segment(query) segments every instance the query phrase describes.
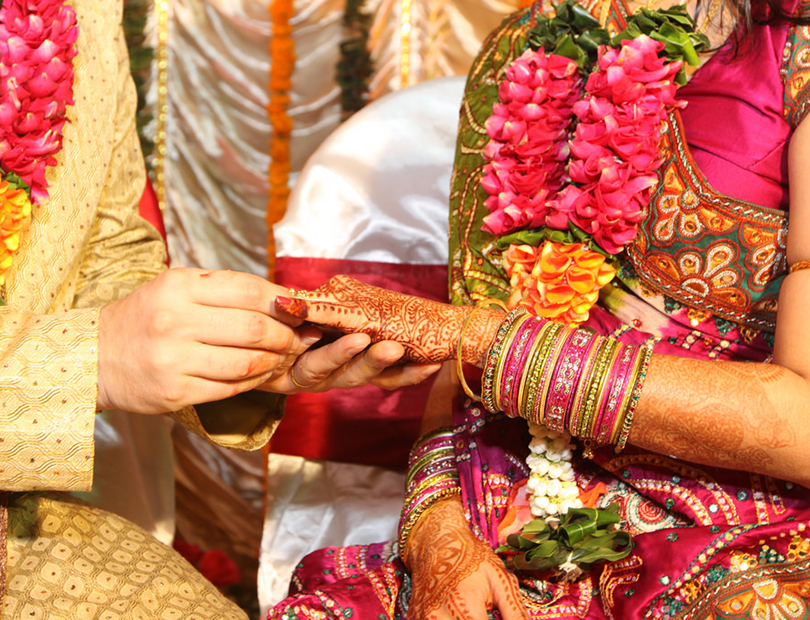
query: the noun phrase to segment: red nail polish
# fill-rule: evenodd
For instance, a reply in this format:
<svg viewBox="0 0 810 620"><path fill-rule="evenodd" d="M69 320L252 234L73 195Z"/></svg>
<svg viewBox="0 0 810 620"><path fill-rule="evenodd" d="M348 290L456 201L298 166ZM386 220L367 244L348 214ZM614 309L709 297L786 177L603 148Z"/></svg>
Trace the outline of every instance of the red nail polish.
<svg viewBox="0 0 810 620"><path fill-rule="evenodd" d="M295 299L282 296L276 296L274 303L276 309L300 319L306 319L308 316L308 308L305 301L300 299Z"/></svg>

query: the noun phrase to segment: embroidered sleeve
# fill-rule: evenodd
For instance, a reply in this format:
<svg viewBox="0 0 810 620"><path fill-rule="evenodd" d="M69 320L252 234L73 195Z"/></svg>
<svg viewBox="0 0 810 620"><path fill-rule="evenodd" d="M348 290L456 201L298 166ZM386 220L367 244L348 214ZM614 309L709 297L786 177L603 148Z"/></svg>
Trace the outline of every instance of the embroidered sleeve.
<svg viewBox="0 0 810 620"><path fill-rule="evenodd" d="M792 127L797 127L806 115L810 106L810 26L801 26L795 25L791 27L783 53L781 72L784 85L784 115ZM804 0L798 7L798 15L805 17L810 16L810 1Z"/></svg>
<svg viewBox="0 0 810 620"><path fill-rule="evenodd" d="M76 310L40 315L6 306L0 309L0 363L4 367L0 379L0 412L3 422L0 428L0 488L14 491L37 490L89 490L92 483L94 419L97 395L97 329L98 309Z"/></svg>

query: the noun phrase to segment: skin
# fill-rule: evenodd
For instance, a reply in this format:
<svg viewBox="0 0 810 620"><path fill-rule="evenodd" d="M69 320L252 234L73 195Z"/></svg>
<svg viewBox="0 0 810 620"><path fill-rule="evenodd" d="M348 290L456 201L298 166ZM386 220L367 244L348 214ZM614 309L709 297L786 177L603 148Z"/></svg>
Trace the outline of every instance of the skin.
<svg viewBox="0 0 810 620"><path fill-rule="evenodd" d="M810 298L810 269L786 275L780 290L773 364L697 360L654 354L634 419L629 443L688 461L765 474L810 487L810 385L810 324L806 319ZM437 551L436 538L468 530L461 508L445 510L442 505L459 501L447 498L419 520L410 537L406 551L414 577L413 612L415 618L479 618L491 606L506 614L503 601L511 601L512 584L492 578L493 564L486 552L470 551L444 543L442 552ZM810 160L810 121L804 121L793 135L789 152L791 216L787 248L788 264L810 259L810 170L802 163ZM314 304L306 303L308 321L337 326L344 330L359 329L362 321L372 320L374 338L423 338L421 330L398 331L404 320L381 320L381 315L347 308L351 280L343 279L320 288ZM479 365L498 327L492 323L503 314L480 312L481 316L464 333L463 360ZM456 392L452 379L454 369L448 368L437 377L423 427L424 431L451 423L449 400ZM442 346L430 331L426 340L434 351L454 358L462 321L470 311L464 307L435 309L431 304L431 316L446 321L442 333L451 340ZM395 294L388 292L377 310L396 313ZM335 314L329 302L332 289L340 289L342 311ZM374 305L372 291L362 285L361 303ZM412 314L420 314L412 297L401 304ZM424 342L407 342L415 350L424 350ZM477 539L467 543L477 550ZM446 555L456 548L455 558ZM453 577L446 576L451 565Z"/></svg>
<svg viewBox="0 0 810 620"><path fill-rule="evenodd" d="M468 308L459 309L449 305L402 294L357 281L347 276L335 276L316 291L316 295L308 302L300 299L276 298L276 308L301 320L312 317L319 323L320 317L331 316L330 325L345 333L365 333L375 342L389 339L392 334L405 347L405 359L424 363L439 362L455 358L459 339L464 328L464 342L467 346L462 349L462 360L481 365L486 352L485 348L480 346L497 328L503 318L503 312L479 309L465 322L472 309Z"/></svg>
<svg viewBox="0 0 810 620"><path fill-rule="evenodd" d="M810 487L810 394L810 323L806 319L810 300L810 269L786 275L780 290L773 360L771 364L695 360L654 354L634 419L629 443L688 461L765 474ZM491 578L497 567L475 539L459 543L467 524L458 499L444 499L420 519L410 536L405 553L415 579L411 614L416 618L484 618L487 608L497 607L506 618L513 600L513 583ZM795 131L789 148L790 228L787 243L788 264L810 260L810 134L810 120L805 120ZM452 386L452 368L439 374L423 427L425 431L450 423L449 395L456 393ZM481 330L465 331L465 339L480 338L478 342L464 342L465 361L480 364L480 350L486 350L495 332L486 321ZM308 320L330 324L340 322L321 305ZM728 15L721 25L709 34L714 44L722 41L729 26ZM375 337L397 339L401 335L385 329L396 322L379 325ZM438 349L448 352L456 350L452 342ZM470 310L458 308L460 318ZM459 332L453 328L451 337L458 338Z"/></svg>
<svg viewBox="0 0 810 620"><path fill-rule="evenodd" d="M397 364L405 351L399 342L381 341L369 347L369 336L353 333L312 351L310 347L321 339L321 331L286 315L281 317L272 310L275 297L288 291L257 276L236 272L173 268L131 294L101 309L99 324L99 389L97 403L99 409L115 408L143 414L165 413L190 405L222 399L252 389L282 393L347 388L371 382L389 389L419 382L437 370L439 365ZM303 389L291 381L293 377Z"/></svg>
<svg viewBox="0 0 810 620"><path fill-rule="evenodd" d="M439 503L420 519L412 535L432 544L409 545L414 589L410 602L409 617L415 620L487 620L487 609L497 608L504 620L528 620L529 616L521 602L517 579L486 544L476 538L467 526L460 499L454 498Z"/></svg>

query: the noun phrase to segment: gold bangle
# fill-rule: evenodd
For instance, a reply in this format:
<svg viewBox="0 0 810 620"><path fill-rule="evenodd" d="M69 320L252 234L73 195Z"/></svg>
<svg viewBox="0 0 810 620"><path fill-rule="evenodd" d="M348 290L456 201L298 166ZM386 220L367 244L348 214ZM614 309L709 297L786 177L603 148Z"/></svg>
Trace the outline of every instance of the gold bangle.
<svg viewBox="0 0 810 620"><path fill-rule="evenodd" d="M400 529L398 535L398 553L403 562L407 565L406 547L412 531L422 516L424 516L431 508L435 506L442 500L455 495L461 495L461 491L460 487L448 487L436 492L424 501L422 505L414 509L408 516L407 520Z"/></svg>
<svg viewBox="0 0 810 620"><path fill-rule="evenodd" d="M481 402L481 396L474 393L468 385L464 376L462 356L462 348L464 333L470 322L473 315L478 308L474 306L463 321L457 345L456 356L456 370L460 384L466 395L475 402Z"/></svg>
<svg viewBox="0 0 810 620"><path fill-rule="evenodd" d="M614 451L618 454L623 450L628 440L635 412L653 354L653 347L651 346L646 348L641 356L641 361L638 373L634 380L635 384L632 393L621 431Z"/></svg>
<svg viewBox="0 0 810 620"><path fill-rule="evenodd" d="M536 346L527 359L525 376L526 380L521 383L517 409L522 417L538 424L542 424L540 417L535 415L539 410L540 406L538 399L544 390L545 384L552 369L548 363L550 350L557 339L560 331L565 327L561 322L549 321L543 328L536 341Z"/></svg>
<svg viewBox="0 0 810 620"><path fill-rule="evenodd" d="M598 395L606 373L606 367L613 354L614 345L615 341L606 336L599 346L591 372L590 376L583 378L586 382L584 401L583 407L577 428L577 437L587 438L587 434L591 426L596 409Z"/></svg>
<svg viewBox="0 0 810 620"><path fill-rule="evenodd" d="M788 273L791 274L797 271L803 270L810 269L810 260L802 260L804 261L799 261L790 265Z"/></svg>
<svg viewBox="0 0 810 620"><path fill-rule="evenodd" d="M501 387L501 379L504 369L504 365L507 360L507 356L518 333L522 325L532 317L527 313L517 317L512 323L508 332L503 341L495 367L495 371L492 384L492 398L497 410L502 411Z"/></svg>

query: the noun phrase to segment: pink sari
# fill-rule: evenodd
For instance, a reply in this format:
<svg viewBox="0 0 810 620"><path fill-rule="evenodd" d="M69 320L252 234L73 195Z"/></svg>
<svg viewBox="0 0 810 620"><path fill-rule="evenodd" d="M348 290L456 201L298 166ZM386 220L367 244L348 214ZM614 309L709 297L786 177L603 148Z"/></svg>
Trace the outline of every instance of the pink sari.
<svg viewBox="0 0 810 620"><path fill-rule="evenodd" d="M787 144L806 100L803 91L783 96L783 74L808 43L800 36L807 30L780 23L754 27L752 48L734 55L727 47L715 54L678 93L690 103L680 117L673 116L668 127L669 178L661 184L640 234L619 276L624 284L603 297L588 326L628 342L654 344L656 353L711 359L765 361L770 353L779 283L783 274L787 201ZM604 491L599 504L620 503L624 528L632 533L636 546L627 558L600 566L573 583L559 583L541 574L519 574L524 601L533 618L641 619L810 618L810 492L794 484L755 474L697 465L632 448L618 455L604 447L593 460L579 459L575 464L579 487ZM268 613L268 619L335 618L375 619L406 618L411 582L391 543L321 550L306 557L295 572L288 597ZM471 531L495 547L513 488L529 475L525 462L529 440L525 422L490 415L474 404L454 412L458 469ZM474 231L455 240L459 248L451 259L451 289L456 301L466 302L476 274L457 272L452 265L484 263L459 259L466 252L478 256L475 226L463 226L464 196L451 215L451 231ZM508 19L485 45L483 58L526 24L525 12ZM686 271L684 257L695 256L699 264ZM470 139L462 122L459 140ZM470 81L482 78L474 66ZM715 276L721 271L726 275L723 286Z"/></svg>

